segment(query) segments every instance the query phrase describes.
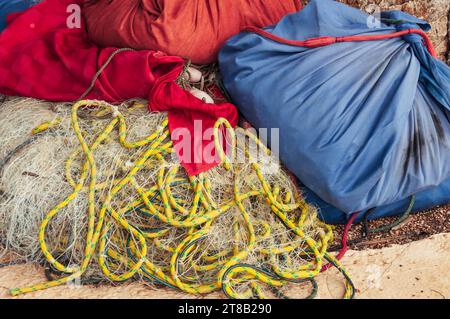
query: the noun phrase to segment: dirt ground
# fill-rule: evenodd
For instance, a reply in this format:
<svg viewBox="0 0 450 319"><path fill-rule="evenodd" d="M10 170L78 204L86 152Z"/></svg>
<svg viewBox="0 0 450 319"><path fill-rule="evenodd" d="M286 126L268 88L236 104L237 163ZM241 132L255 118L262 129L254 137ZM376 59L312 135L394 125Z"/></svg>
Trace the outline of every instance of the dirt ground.
<svg viewBox="0 0 450 319"><path fill-rule="evenodd" d="M450 298L450 233L431 236L426 239L402 245L397 245L377 250L349 251L342 262L350 274L357 289L356 298L362 299L387 298L391 299L404 298L413 298L445 299ZM117 286L64 286L27 294L16 298L81 298L92 299L148 298L152 299L163 298L223 298L222 293L216 293L205 296L193 296L174 291L149 287L141 283L130 283ZM0 298L11 298L8 289L46 281L42 268L32 265L17 265L0 268ZM341 297L343 293L343 279L335 270L329 270L317 278L319 287L318 298L327 299L336 299ZM294 286L287 291L288 296L295 298L302 298L308 293L307 288Z"/></svg>

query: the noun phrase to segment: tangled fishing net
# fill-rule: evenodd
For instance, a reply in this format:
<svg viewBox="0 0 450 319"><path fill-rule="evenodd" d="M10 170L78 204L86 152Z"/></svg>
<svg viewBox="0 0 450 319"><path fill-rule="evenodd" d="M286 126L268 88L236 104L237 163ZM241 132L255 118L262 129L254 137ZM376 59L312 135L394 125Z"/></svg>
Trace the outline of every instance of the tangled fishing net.
<svg viewBox="0 0 450 319"><path fill-rule="evenodd" d="M305 203L289 176L269 152L249 130L230 128L226 120L220 118L214 129L216 148L223 164L195 177L188 177L175 156L167 125L167 113L149 113L143 101L129 101L118 106L96 101L81 101L73 105L57 104L30 99L10 98L5 101L0 110L0 237L5 248L16 253L24 260L48 264L50 281L29 287L10 290L15 295L60 285L77 280L88 283L98 280L121 282L131 279L144 280L151 284L179 289L188 293L201 294L222 290L227 296L235 298L287 297L285 287L297 283L311 284L311 298L318 290L314 279L327 261L337 267L346 278L346 297L353 297L354 290L350 279L337 260L326 251L332 239L332 229L318 220L316 210ZM225 154L221 145L224 130L231 154Z"/></svg>

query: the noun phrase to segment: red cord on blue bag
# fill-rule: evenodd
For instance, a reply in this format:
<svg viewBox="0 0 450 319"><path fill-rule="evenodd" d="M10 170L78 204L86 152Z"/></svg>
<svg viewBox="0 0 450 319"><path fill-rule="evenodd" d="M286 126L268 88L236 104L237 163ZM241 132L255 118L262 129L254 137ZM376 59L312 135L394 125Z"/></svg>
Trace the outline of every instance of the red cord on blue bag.
<svg viewBox="0 0 450 319"><path fill-rule="evenodd" d="M410 29L387 34L371 35L363 35L339 37L324 36L322 37L312 38L301 41L297 40L291 40L282 38L262 29L252 26L245 28L245 31L252 32L279 43L295 46L314 48L326 46L337 43L344 42L353 42L376 41L395 38L410 34L418 34L423 38L424 44L431 55L436 58L437 55L431 40L423 30L415 29Z"/></svg>

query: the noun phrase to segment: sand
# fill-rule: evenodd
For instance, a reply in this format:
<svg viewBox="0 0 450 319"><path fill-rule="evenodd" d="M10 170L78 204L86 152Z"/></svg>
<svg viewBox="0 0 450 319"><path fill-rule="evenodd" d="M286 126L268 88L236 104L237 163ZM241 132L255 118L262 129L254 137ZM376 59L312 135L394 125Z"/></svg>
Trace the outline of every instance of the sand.
<svg viewBox="0 0 450 319"><path fill-rule="evenodd" d="M450 234L440 234L420 241L384 248L379 250L349 251L343 262L351 275L358 290L356 298L362 299L385 298L393 299L402 298L414 298L445 299L450 297ZM141 283L127 283L117 286L65 286L53 288L20 296L14 298L106 298L110 299L131 298L223 298L222 293L216 293L205 296L193 296L166 289L158 289L147 286ZM0 298L11 298L8 292L8 288L18 287L34 283L38 283L45 280L42 268L34 265L27 264L4 267L0 269ZM318 276L319 291L318 298L340 298L343 291L342 284L342 279L334 269ZM292 297L303 297L306 292L298 287L294 287L287 293Z"/></svg>

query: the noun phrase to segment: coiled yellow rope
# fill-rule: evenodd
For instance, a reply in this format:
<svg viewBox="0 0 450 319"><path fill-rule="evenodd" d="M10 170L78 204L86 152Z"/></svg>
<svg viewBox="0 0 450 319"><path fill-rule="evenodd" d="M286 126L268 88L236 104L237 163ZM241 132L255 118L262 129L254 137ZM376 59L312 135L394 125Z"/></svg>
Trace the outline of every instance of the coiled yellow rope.
<svg viewBox="0 0 450 319"><path fill-rule="evenodd" d="M345 298L353 297L354 290L348 275L336 259L327 252L328 245L333 239L331 227L314 219L314 224L322 229L319 238L311 238L305 230L305 224L311 225L311 209L295 190L288 191L282 199L280 195L280 186L266 181L260 164L253 160L248 149L243 150L259 182L259 186L243 193L240 186L242 177L238 166L233 161L237 151L235 131L225 119L219 119L214 126L214 139L217 152L225 169L234 174L233 200L219 204L214 201L209 178L204 173L195 177L179 176L179 166L167 168L166 156L173 151L166 119L154 133L142 140L131 142L127 140L127 128L125 119L115 106L96 101L79 101L73 105L71 116L72 127L81 146L69 156L66 162L66 179L73 189L71 194L47 213L42 222L39 233L39 242L43 255L53 268L68 275L59 279L23 288L12 289L11 294L16 295L62 285L84 275L94 257L106 278L116 282L128 280L137 274L152 281L193 294L203 294L222 289L226 295L235 298L267 297L263 286L280 287L293 282L302 282L313 278L319 274L326 259L339 268L346 278ZM82 192L86 192L88 200L88 221L83 260L80 266L70 267L62 264L53 255L46 242L46 229L53 218ZM126 175L109 183L97 183L97 169L94 151L109 138L117 127L120 146L129 149L144 149ZM244 203L249 200L265 201L271 209L276 220L281 221L287 232L299 240L280 247L270 247L258 248L257 243L268 239L274 231L271 222L256 218L246 207ZM234 245L219 251L212 251L204 242L219 217L235 207L241 214L233 222ZM84 106L95 106L99 108L98 114L112 113L112 119L89 146L80 128L77 111ZM136 177L146 166L160 163L155 185L142 187ZM164 226L154 228L132 226L128 219L128 214L138 212L152 220L156 220ZM128 240L118 239L127 250L125 254L108 246L113 226L117 227L128 236ZM305 263L291 270L280 266L280 258L290 262L289 253L301 249ZM119 206L111 204L125 187L131 187L138 194L137 199ZM165 266L158 265L148 258L149 247L155 247L164 251L170 256ZM178 198L173 194L173 184L184 184L192 191L192 203ZM166 245L161 239L172 230L182 231L184 238L175 246ZM223 152L221 131L225 128L230 133L231 157ZM85 158L77 181L71 172L75 158L81 153ZM271 153L254 135L238 127L239 133L263 148L266 153ZM248 256L255 255L271 269L262 269L247 263ZM35 128L33 134L40 133L62 122L58 119ZM97 191L106 189L112 186L100 203L96 195ZM183 273L181 268L187 265L194 270L194 274L188 275ZM249 287L238 293L235 286L247 282ZM127 265L127 271L118 273L118 264ZM192 257L199 251L204 252L199 260ZM196 273L209 274L202 281ZM262 232L256 232L255 227L261 228Z"/></svg>

